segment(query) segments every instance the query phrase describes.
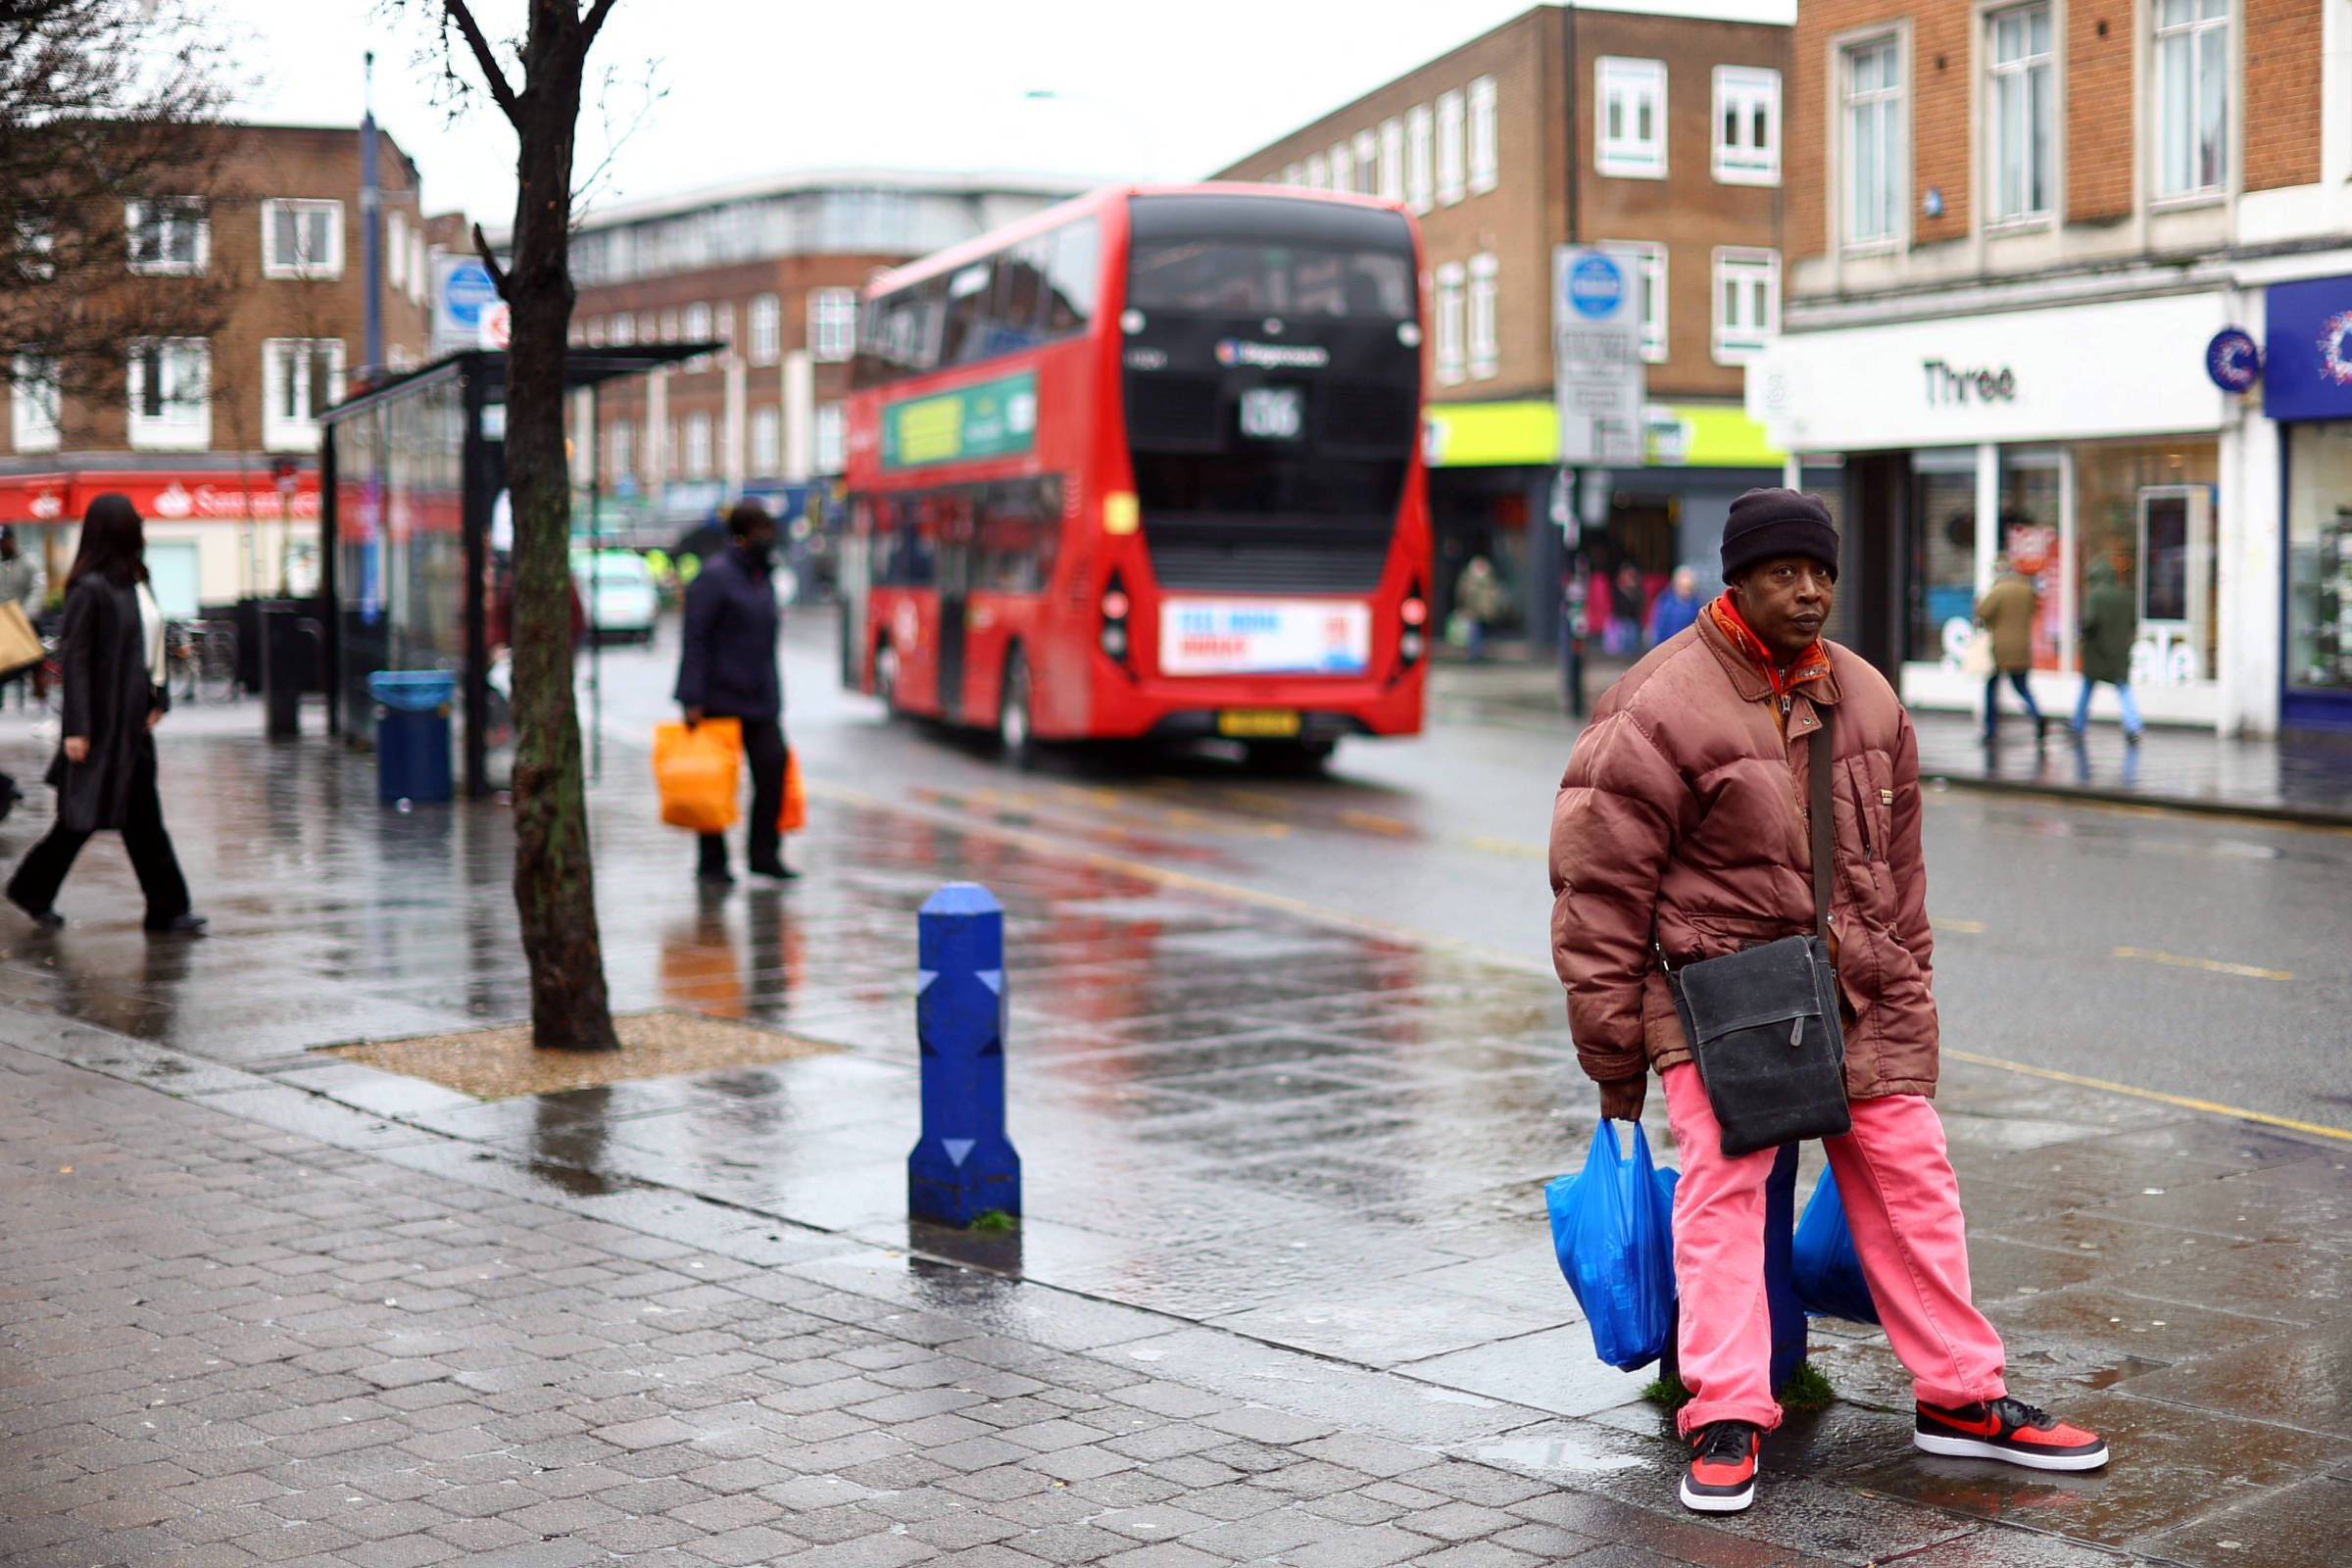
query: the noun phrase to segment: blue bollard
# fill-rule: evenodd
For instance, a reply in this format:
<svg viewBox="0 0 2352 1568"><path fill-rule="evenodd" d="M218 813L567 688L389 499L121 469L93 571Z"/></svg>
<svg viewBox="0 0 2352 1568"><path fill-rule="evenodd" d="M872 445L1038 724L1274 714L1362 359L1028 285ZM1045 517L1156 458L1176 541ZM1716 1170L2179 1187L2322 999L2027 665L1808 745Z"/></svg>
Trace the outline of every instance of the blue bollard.
<svg viewBox="0 0 2352 1568"><path fill-rule="evenodd" d="M975 882L944 886L925 903L918 917L919 975L916 1016L920 1053L922 1135L908 1157L908 1210L913 1219L961 1229L991 1208L1016 1217L1021 1211L1019 1158L1005 1134L1004 1042L1005 1013L1003 906Z"/></svg>
<svg viewBox="0 0 2352 1568"><path fill-rule="evenodd" d="M1795 1143L1781 1146L1765 1189L1765 1284L1772 1338L1771 1384L1776 1394L1796 1371L1807 1355L1808 1320L1794 1291L1792 1280L1792 1245L1798 1151Z"/></svg>

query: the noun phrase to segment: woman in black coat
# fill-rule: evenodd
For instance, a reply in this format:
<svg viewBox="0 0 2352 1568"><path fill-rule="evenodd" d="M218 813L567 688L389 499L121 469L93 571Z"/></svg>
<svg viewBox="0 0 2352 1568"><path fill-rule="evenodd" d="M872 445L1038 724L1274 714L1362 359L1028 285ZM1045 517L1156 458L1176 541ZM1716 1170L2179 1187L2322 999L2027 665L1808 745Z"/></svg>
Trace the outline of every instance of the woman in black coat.
<svg viewBox="0 0 2352 1568"><path fill-rule="evenodd" d="M68 578L59 652L63 682L63 740L47 776L59 799L52 831L31 849L7 886L7 897L42 927L63 926L53 901L80 849L95 830L118 829L145 896L147 930L190 934L201 932L207 922L195 913L161 814L153 728L168 707L162 613L147 584L142 521L128 498L112 492L95 498L85 514L77 556Z"/></svg>

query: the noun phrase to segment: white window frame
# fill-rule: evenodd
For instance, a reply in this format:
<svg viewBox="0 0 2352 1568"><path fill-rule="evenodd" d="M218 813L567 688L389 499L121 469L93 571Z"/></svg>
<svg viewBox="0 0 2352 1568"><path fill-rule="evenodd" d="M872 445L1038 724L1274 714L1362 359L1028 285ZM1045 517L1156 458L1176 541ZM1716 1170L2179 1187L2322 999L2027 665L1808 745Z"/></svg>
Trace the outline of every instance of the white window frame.
<svg viewBox="0 0 2352 1568"><path fill-rule="evenodd" d="M1413 212L1422 213L1430 211L1435 201L1434 115L1430 104L1416 104L1408 110L1405 119L1406 149L1405 160L1406 203Z"/></svg>
<svg viewBox="0 0 2352 1568"><path fill-rule="evenodd" d="M615 481L625 478L634 479L636 473L635 425L631 417L621 416L609 421L605 438L605 466L607 477Z"/></svg>
<svg viewBox="0 0 2352 1568"><path fill-rule="evenodd" d="M635 323L633 316L627 312L619 312L611 318L609 338L612 345L617 347L631 347L635 341Z"/></svg>
<svg viewBox="0 0 2352 1568"><path fill-rule="evenodd" d="M345 394L346 346L342 339L271 338L262 342L263 434L265 451L310 451L318 443L318 420L309 414L287 415L281 409L290 400L294 407L307 409L312 401L312 380L317 371L317 356L323 350L329 362L326 405L338 404Z"/></svg>
<svg viewBox="0 0 2352 1568"><path fill-rule="evenodd" d="M1597 174L1611 177L1664 179L1668 172L1668 73L1665 61L1602 55L1594 64L1594 168ZM1647 107L1651 135L1642 135L1642 108Z"/></svg>
<svg viewBox="0 0 2352 1568"><path fill-rule="evenodd" d="M1308 156L1304 161L1304 182L1307 188L1322 190L1330 188L1327 154L1317 152Z"/></svg>
<svg viewBox="0 0 2352 1568"><path fill-rule="evenodd" d="M344 265L344 232L343 204L340 200L302 198L270 198L260 203L263 274L266 278L329 280L341 277ZM290 213L297 216L297 248L299 253L302 218L324 216L325 255L315 257L297 255L293 261L284 260L276 253L275 238L279 215Z"/></svg>
<svg viewBox="0 0 2352 1568"><path fill-rule="evenodd" d="M1899 249L1906 230L1909 178L1909 87L1907 39L1900 31L1880 33L1843 42L1836 51L1838 156L1834 202L1841 250L1855 255ZM1857 124L1864 113L1874 116L1880 123L1884 179L1875 194L1884 201L1886 227L1864 232L1860 198L1863 173L1857 150ZM1854 66L1860 55L1886 51L1894 63L1894 82L1858 91L1853 86Z"/></svg>
<svg viewBox="0 0 2352 1568"><path fill-rule="evenodd" d="M1461 201L1466 193L1465 148L1466 134L1464 94L1457 89L1440 94L1436 101L1435 183L1437 199L1441 205L1452 205Z"/></svg>
<svg viewBox="0 0 2352 1568"><path fill-rule="evenodd" d="M841 472L845 463L846 417L844 405L837 401L817 404L814 410L811 428L812 472L821 475L835 475Z"/></svg>
<svg viewBox="0 0 2352 1568"><path fill-rule="evenodd" d="M780 474L782 464L782 422L780 406L773 404L760 404L753 408L749 422L749 459L752 471L757 476L766 477Z"/></svg>
<svg viewBox="0 0 2352 1568"><path fill-rule="evenodd" d="M1667 245L1654 241L1607 240L1600 243L1611 250L1629 254L1633 260L1641 293L1642 359L1647 364L1667 364L1670 351L1669 320L1669 254Z"/></svg>
<svg viewBox="0 0 2352 1568"><path fill-rule="evenodd" d="M584 326L584 341L590 348L603 348L606 342L607 323L605 318L593 317L586 319Z"/></svg>
<svg viewBox="0 0 2352 1568"><path fill-rule="evenodd" d="M1379 128L1379 171L1377 194L1385 200L1400 203L1405 200L1405 136L1402 118L1393 117L1382 122Z"/></svg>
<svg viewBox="0 0 2352 1568"><path fill-rule="evenodd" d="M421 304L426 302L430 293L432 269L429 250L423 229L417 226L411 229L409 240L411 255L410 274L411 280L409 296L413 303Z"/></svg>
<svg viewBox="0 0 2352 1568"><path fill-rule="evenodd" d="M848 361L856 351L857 298L855 289L843 287L810 289L807 297L808 349L814 363L838 363Z"/></svg>
<svg viewBox="0 0 2352 1568"><path fill-rule="evenodd" d="M1711 352L1717 365L1741 367L1758 357L1778 334L1780 321L1781 257L1777 250L1720 246L1713 251ZM1740 310L1738 303L1742 300L1755 309ZM1760 320L1735 319L1758 314Z"/></svg>
<svg viewBox="0 0 2352 1568"><path fill-rule="evenodd" d="M2056 210L2060 125L2057 17L2050 0L2034 0L1984 13L1985 76L1983 106L1984 210L1988 226L2006 228L2047 223ZM2005 23L2024 25L2030 51L2032 19L2038 13L2045 31L2045 46L2039 54L2024 53L2013 59L2002 59L2000 37ZM2012 138L2022 133L2026 145L2025 191L2014 197L2007 187ZM2043 106L2042 140L2034 146L2033 108L2037 93ZM2037 177L2041 187L2037 204L2030 188ZM2013 102L2004 104L2004 93L2012 94Z"/></svg>
<svg viewBox="0 0 2352 1568"><path fill-rule="evenodd" d="M1378 137L1375 130L1367 129L1354 134L1353 151L1356 180L1351 188L1360 194L1371 195L1378 193Z"/></svg>
<svg viewBox="0 0 2352 1568"><path fill-rule="evenodd" d="M778 364L782 353L782 303L779 294L765 293L754 297L747 310L748 359L753 366L765 367Z"/></svg>
<svg viewBox="0 0 2352 1568"><path fill-rule="evenodd" d="M1435 378L1442 385L1458 385L1465 379L1466 340L1466 270L1461 263L1447 263L1436 269L1433 295Z"/></svg>
<svg viewBox="0 0 2352 1568"><path fill-rule="evenodd" d="M713 422L710 412L697 411L686 416L682 423L682 473L687 479L708 479L714 472Z"/></svg>
<svg viewBox="0 0 2352 1568"><path fill-rule="evenodd" d="M408 249L406 242L407 221L400 212L394 211L385 215L385 279L387 286L396 292L406 293L407 289Z"/></svg>
<svg viewBox="0 0 2352 1568"><path fill-rule="evenodd" d="M126 270L137 275L203 275L209 268L209 210L201 197L164 197L125 201L124 207ZM166 222L188 222L193 228L190 260L142 261L137 258L138 234L147 228L158 203L167 205Z"/></svg>
<svg viewBox="0 0 2352 1568"><path fill-rule="evenodd" d="M201 451L210 449L212 429L211 345L206 338L133 340L126 345L127 364L125 381L128 444L135 450L170 451ZM147 391L144 358L150 348L162 352L172 384L163 390L164 413L152 416L141 412ZM186 395L191 380L202 387L201 398Z"/></svg>
<svg viewBox="0 0 2352 1568"><path fill-rule="evenodd" d="M1467 183L1471 194L1492 193L1499 184L1498 146L1498 89L1495 77L1489 74L1473 79L1468 88Z"/></svg>
<svg viewBox="0 0 2352 1568"><path fill-rule="evenodd" d="M1482 251L1469 260L1465 310L1467 373L1471 380L1494 379L1499 370L1498 262L1494 253Z"/></svg>
<svg viewBox="0 0 2352 1568"><path fill-rule="evenodd" d="M2235 82L2232 0L2220 0L2219 16L2201 16L2199 0L2189 0L2189 20L2169 24L2162 23L2165 0L2153 0L2145 9L2151 24L2147 77L2152 127L2150 188L2157 203L2190 205L2212 200L2227 193L2236 150L2233 124ZM2208 35L2220 33L2221 81L2219 169L2211 180L2173 185L2168 168L2176 136L2190 137L2189 161L2196 162L2196 113L2192 104L2208 78L2203 46ZM2168 111L2169 52L2175 42L2184 45L2181 54L2190 68L2191 118L2187 127L2177 126Z"/></svg>
<svg viewBox="0 0 2352 1568"><path fill-rule="evenodd" d="M10 393L12 450L20 454L57 451L62 443L62 398L55 363L30 355L17 355L12 360Z"/></svg>
<svg viewBox="0 0 2352 1568"><path fill-rule="evenodd" d="M1342 192L1352 191L1355 175L1354 158L1350 143L1345 139L1330 148L1326 156L1332 190Z"/></svg>
<svg viewBox="0 0 2352 1568"><path fill-rule="evenodd" d="M1782 79L1778 69L1719 65L1713 69L1712 170L1717 183L1774 187L1781 183ZM1753 137L1759 114L1764 123L1762 146L1741 139Z"/></svg>
<svg viewBox="0 0 2352 1568"><path fill-rule="evenodd" d="M1303 183L1303 167L1301 163L1292 163L1283 170L1280 183L1292 187L1300 187Z"/></svg>

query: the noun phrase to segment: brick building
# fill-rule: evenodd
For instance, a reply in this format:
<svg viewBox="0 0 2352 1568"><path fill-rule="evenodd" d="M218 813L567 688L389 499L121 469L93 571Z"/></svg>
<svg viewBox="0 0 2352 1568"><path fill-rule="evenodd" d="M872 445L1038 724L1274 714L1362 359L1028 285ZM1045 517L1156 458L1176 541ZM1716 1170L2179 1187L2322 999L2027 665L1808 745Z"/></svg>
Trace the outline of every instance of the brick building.
<svg viewBox="0 0 2352 1568"><path fill-rule="evenodd" d="M2139 609L2132 685L2150 717L2260 733L2285 723L2352 723L2352 11L2345 0L2040 0L2007 5L1920 0L1820 0L1800 8L1790 64L1784 335L1747 372L1748 406L1784 443L1845 454L1849 595L1861 647L1922 704L1973 707L1984 695L1959 669L1971 606L2004 552L2038 581L2035 687L2043 707L2072 707L2082 607L2095 569L2117 571Z"/></svg>
<svg viewBox="0 0 2352 1568"><path fill-rule="evenodd" d="M576 481L599 481L603 532L615 539L663 547L740 495L759 496L783 515L807 515L812 483L841 471L841 408L854 337L856 290L876 272L982 233L1078 192L1081 186L1051 178L863 172L797 174L610 208L586 218L573 241L574 342L591 347L650 342L718 342L723 351L576 400L572 422Z"/></svg>
<svg viewBox="0 0 2352 1568"><path fill-rule="evenodd" d="M125 203L134 287L170 289L192 277L224 287L219 329L206 335L125 343L120 395L86 399L43 389L36 368L21 362L0 388L9 409L0 426L0 522L11 524L61 584L79 515L96 493L127 492L148 520L149 565L167 613L176 616L290 586L304 593L316 579L318 412L341 397L365 355L360 131L350 127L227 125L191 133L221 138L212 189ZM419 362L429 338L431 262L416 168L380 129L377 162L383 218L382 322L387 366ZM273 462L290 458L300 468L290 497L272 477Z"/></svg>
<svg viewBox="0 0 2352 1568"><path fill-rule="evenodd" d="M1472 556L1488 555L1515 588L1525 629L1541 643L1555 636L1562 551L1552 493L1559 479L1550 316L1554 247L1603 242L1626 246L1642 275L1648 400L1647 465L1641 468L1588 474L1581 549L1602 574L1630 562L1654 585L1677 564L1709 562L1730 500L1750 484L1779 482L1783 461L1741 410L1742 367L1777 330L1782 210L1782 94L1790 31L1785 26L1541 5L1224 169L1216 177L1356 190L1405 202L1418 216L1425 241L1432 331L1430 407L1431 501L1446 584Z"/></svg>

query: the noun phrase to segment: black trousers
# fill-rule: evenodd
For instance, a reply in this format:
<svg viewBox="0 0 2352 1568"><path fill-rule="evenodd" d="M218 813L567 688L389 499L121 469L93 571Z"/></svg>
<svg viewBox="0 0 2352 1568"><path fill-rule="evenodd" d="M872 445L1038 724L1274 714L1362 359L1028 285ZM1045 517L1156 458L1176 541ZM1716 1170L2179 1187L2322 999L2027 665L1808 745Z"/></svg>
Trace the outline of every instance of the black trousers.
<svg viewBox="0 0 2352 1568"><path fill-rule="evenodd" d="M190 896L162 817L155 762L149 758L134 772L121 827L124 847L145 897L147 923L159 925L190 910ZM76 857L91 835L56 826L28 852L7 886L7 897L26 910L50 908Z"/></svg>
<svg viewBox="0 0 2352 1568"><path fill-rule="evenodd" d="M752 779L753 795L748 835L748 861L754 868L780 864L781 839L778 824L783 803L785 776L790 755L779 719L742 719L741 726L745 759ZM711 834L700 836L700 865L705 870L724 870L728 862L724 836Z"/></svg>

